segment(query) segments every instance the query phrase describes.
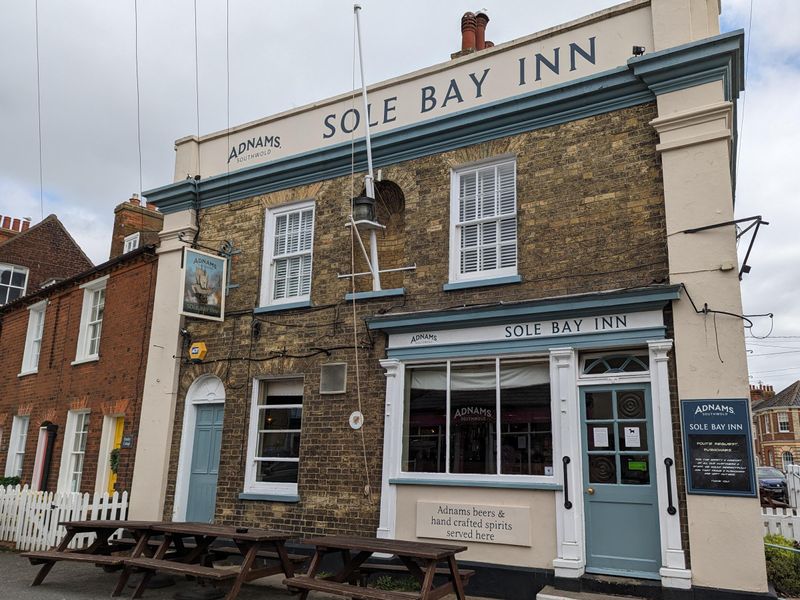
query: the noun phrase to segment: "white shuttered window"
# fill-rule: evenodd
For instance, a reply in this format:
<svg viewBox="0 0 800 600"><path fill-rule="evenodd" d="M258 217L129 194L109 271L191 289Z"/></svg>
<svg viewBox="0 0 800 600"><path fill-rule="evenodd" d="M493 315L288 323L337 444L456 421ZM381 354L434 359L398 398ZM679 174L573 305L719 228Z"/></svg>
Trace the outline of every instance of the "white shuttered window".
<svg viewBox="0 0 800 600"><path fill-rule="evenodd" d="M312 264L314 209L313 201L301 204L267 211L267 218L265 252L266 284L262 294L262 305L289 303L310 300Z"/></svg>
<svg viewBox="0 0 800 600"><path fill-rule="evenodd" d="M517 233L515 160L505 161L458 170L453 173L453 198L451 214L452 229L451 242L451 281L491 278L517 274Z"/></svg>

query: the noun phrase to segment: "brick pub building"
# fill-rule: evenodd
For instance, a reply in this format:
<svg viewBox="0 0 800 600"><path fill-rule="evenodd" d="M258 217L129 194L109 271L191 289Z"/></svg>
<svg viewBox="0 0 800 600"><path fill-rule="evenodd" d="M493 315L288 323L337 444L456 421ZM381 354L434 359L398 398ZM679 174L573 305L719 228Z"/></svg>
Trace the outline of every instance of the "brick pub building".
<svg viewBox="0 0 800 600"><path fill-rule="evenodd" d="M688 597L714 590L720 598L760 597L767 589L750 439L742 320L711 312L741 313L732 212L733 108L742 85L742 33L720 34L717 1L636 0L494 48L485 42L486 15L464 15L462 48L451 61L369 87L372 146L379 174L374 207L381 283L372 278L365 257L370 235L361 227L363 246L349 234L350 199L364 189L364 140L355 142L356 178L351 177L351 134L363 136L363 116L349 94L214 135L178 139L174 183L147 193L164 214L153 330L142 409L143 421L133 484L131 518L168 518L281 528L300 536L334 532L394 538L467 542L464 560L478 566L470 593L529 598L548 582L570 590L602 585L595 575L614 575L646 587L653 596ZM224 321L183 317L178 303L186 248L193 246L229 259ZM701 431L707 416L744 418L738 479L703 492L702 449L717 443L704 438L686 450L698 473L685 468L683 416ZM209 354L191 364L186 358L189 341L205 343ZM720 224L704 233L684 234L685 229Z"/></svg>
<svg viewBox="0 0 800 600"><path fill-rule="evenodd" d="M110 492L130 489L152 307L157 263L153 244L139 246L137 242L158 237L162 215L135 199L117 206L110 259L101 265L84 267L44 287L34 289L0 308L0 373L0 426L2 430L2 453L6 476L18 478L33 489L63 492ZM51 260L59 260L59 245L49 248ZM118 466L112 469L112 451L118 449ZM32 232L49 220L27 230Z"/></svg>

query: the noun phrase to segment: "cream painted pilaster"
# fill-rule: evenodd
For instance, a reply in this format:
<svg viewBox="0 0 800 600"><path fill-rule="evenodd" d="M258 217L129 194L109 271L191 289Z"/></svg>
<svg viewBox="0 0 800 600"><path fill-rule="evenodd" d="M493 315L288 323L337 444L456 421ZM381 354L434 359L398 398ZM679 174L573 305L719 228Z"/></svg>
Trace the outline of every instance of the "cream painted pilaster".
<svg viewBox="0 0 800 600"><path fill-rule="evenodd" d="M380 507L380 519L377 537L382 538L394 538L396 530L396 488L388 482L399 473L402 447L402 424L404 384L404 368L402 363L395 359L384 359L379 362L385 370L386 382L386 392L384 422L384 439L383 462Z"/></svg>
<svg viewBox="0 0 800 600"><path fill-rule="evenodd" d="M550 350L551 407L554 436L554 469L557 480L569 491L570 508L565 507L565 491L559 491L554 495L556 503L557 557L553 562L555 577L577 578L583 575L585 566L582 478L582 458L580 438L580 423L577 388L577 354L571 347ZM565 456L570 459L564 479L564 460Z"/></svg>
<svg viewBox="0 0 800 600"><path fill-rule="evenodd" d="M730 225L694 233L684 233L689 229L727 222L734 218L731 167L733 105L726 97L723 81L716 81L657 95L659 116L651 122L661 138L657 149L661 152L670 283L683 283L697 306L742 315L742 308L734 226ZM759 592L768 591L758 498L708 496L693 494L686 496L693 586ZM674 336L678 394L683 399L749 398L743 323L739 318L723 314L697 314L685 293L681 300L673 302Z"/></svg>
<svg viewBox="0 0 800 600"><path fill-rule="evenodd" d="M167 486L180 364L180 339L179 332L182 317L179 313L181 260L184 243L179 240L180 233L191 235L195 230L194 210L165 214L163 229L160 234L160 246L157 252L159 257L153 311L134 469L130 499L129 518L133 520L159 520L163 519L164 501Z"/></svg>
<svg viewBox="0 0 800 600"><path fill-rule="evenodd" d="M691 571L686 568L685 558L681 540L680 521L678 510L678 501L674 447L672 430L673 420L671 410L668 373L668 353L672 348L672 340L660 340L648 342L650 359L652 404L655 448L655 467L658 496L659 518L662 552L662 567L660 571L663 586L687 589L691 588ZM667 481L665 460L671 460L669 486ZM675 509L674 514L669 513L669 497L671 493L672 505Z"/></svg>

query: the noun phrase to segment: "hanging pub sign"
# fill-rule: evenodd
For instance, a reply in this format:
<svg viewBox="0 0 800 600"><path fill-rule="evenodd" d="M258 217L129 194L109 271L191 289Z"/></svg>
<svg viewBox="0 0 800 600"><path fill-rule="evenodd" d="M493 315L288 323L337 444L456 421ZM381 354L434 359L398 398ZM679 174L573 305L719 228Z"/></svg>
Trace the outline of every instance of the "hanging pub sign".
<svg viewBox="0 0 800 600"><path fill-rule="evenodd" d="M225 287L227 262L226 258L184 247L181 292L181 314L193 317L219 321L224 320Z"/></svg>
<svg viewBox="0 0 800 600"><path fill-rule="evenodd" d="M683 428L683 441L687 478L687 492L693 494L744 496L757 496L757 489L754 472L751 431L747 399L715 399L711 400L685 400L681 402Z"/></svg>

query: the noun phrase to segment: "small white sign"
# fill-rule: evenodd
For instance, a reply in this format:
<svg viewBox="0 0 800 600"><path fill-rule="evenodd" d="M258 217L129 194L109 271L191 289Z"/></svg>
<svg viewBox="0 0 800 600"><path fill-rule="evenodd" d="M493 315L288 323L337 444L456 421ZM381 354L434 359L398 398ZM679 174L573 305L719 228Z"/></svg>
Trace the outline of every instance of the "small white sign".
<svg viewBox="0 0 800 600"><path fill-rule="evenodd" d="M607 448L609 445L608 429L605 426L593 427L593 440L595 448Z"/></svg>
<svg viewBox="0 0 800 600"><path fill-rule="evenodd" d="M460 504L417 501L417 512L416 533L417 537L443 539L464 542L476 542L531 547L530 507L520 506L507 506Z"/></svg>
<svg viewBox="0 0 800 600"><path fill-rule="evenodd" d="M640 431L640 427L624 427L625 444L626 448L641 448Z"/></svg>

